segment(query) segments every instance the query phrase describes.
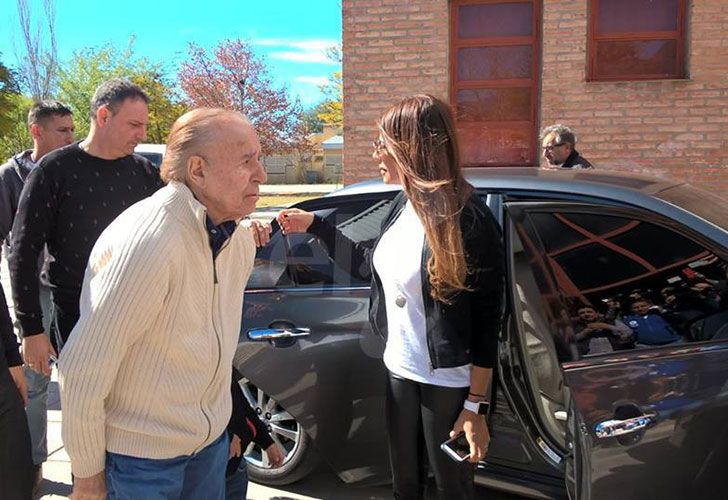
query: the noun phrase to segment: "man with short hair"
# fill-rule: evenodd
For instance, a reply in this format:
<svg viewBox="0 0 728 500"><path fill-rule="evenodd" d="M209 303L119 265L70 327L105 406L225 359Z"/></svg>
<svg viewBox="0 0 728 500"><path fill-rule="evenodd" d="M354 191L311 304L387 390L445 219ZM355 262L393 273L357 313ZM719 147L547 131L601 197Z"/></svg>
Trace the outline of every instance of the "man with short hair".
<svg viewBox="0 0 728 500"><path fill-rule="evenodd" d="M11 232L12 240L9 264L16 316L20 324L25 364L37 372L50 375L49 360L64 343L78 318L78 306L84 270L93 245L105 227L125 209L156 191L161 185L158 173L148 160L133 154L134 147L145 138L148 119L148 97L139 86L120 79L113 79L99 85L91 101L91 126L88 136L83 140L47 154L27 177ZM44 328L37 281L37 260L46 245L52 258L48 274L52 295L52 331L55 336L56 349L50 342Z"/></svg>
<svg viewBox="0 0 728 500"><path fill-rule="evenodd" d="M570 128L560 124L555 124L542 129L540 136L541 145L543 149L543 155L550 167L556 167L574 169L593 169L593 165L580 155L575 149L576 141L576 136Z"/></svg>
<svg viewBox="0 0 728 500"><path fill-rule="evenodd" d="M225 495L225 473L230 443L226 431L231 412L231 367L240 331L244 287L252 270L257 237L238 227L242 218L254 210L260 186L267 178L260 161L260 143L254 128L241 113L228 110L201 108L184 114L172 127L160 174L169 185L125 211L102 233L92 251L84 279L80 318L60 358L59 371L64 418L62 435L75 477L74 499L143 498L223 499Z"/></svg>
<svg viewBox="0 0 728 500"><path fill-rule="evenodd" d="M17 154L0 167L0 242L8 243L10 231L14 220L23 186L28 175L45 154L73 143L74 126L72 112L66 105L54 100L45 100L34 103L28 114L28 128L33 141L33 148ZM27 418L31 436L33 460L35 468L35 486L39 485L42 478L42 465L47 459L47 393L49 377L42 373L35 372L26 366L24 370L28 383L28 403L26 408ZM39 262L40 270L36 274L36 279L40 278L39 289L39 297L44 319L44 332L48 331L50 320L50 290L47 279L47 263L45 251Z"/></svg>

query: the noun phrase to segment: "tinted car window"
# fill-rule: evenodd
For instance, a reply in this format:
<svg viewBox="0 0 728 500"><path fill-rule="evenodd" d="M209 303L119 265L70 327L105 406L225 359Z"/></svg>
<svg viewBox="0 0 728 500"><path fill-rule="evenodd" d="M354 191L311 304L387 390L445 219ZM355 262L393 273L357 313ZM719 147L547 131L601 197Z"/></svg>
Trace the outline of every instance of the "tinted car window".
<svg viewBox="0 0 728 500"><path fill-rule="evenodd" d="M544 251L532 245L525 250L533 252L529 259L535 275L544 274L543 263L548 263L548 276L536 280L543 293L564 297L572 334L557 341L562 359L612 353L616 351L700 341L728 339L728 287L726 283L726 263L701 245L677 231L644 220L605 214L547 211L534 211L529 214L530 225L543 245Z"/></svg>
<svg viewBox="0 0 728 500"><path fill-rule="evenodd" d="M347 286L360 286L368 284L368 280L361 278L362 271L336 262L331 254L338 249L328 249L319 238L311 234L296 234L285 237L276 229L268 246L258 250L253 271L248 285L249 289L284 287ZM360 200L332 200L332 205L312 211L317 215L336 226L349 238L365 245L372 245L379 233L381 224L391 204L391 200L364 199Z"/></svg>

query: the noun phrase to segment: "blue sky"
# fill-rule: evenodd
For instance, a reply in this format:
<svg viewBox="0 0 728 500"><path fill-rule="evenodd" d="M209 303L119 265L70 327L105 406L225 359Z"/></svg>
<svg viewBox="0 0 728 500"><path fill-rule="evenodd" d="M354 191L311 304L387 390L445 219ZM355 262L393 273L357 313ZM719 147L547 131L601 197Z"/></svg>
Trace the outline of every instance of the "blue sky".
<svg viewBox="0 0 728 500"><path fill-rule="evenodd" d="M207 0L199 2L179 0L126 0L105 2L97 0L56 0L56 34L59 56L63 60L69 58L75 50L112 43L124 48L132 36L136 36L135 53L156 61L164 61L170 71L176 73L177 64L184 59L188 42L194 42L207 48L214 47L221 39L240 38L251 42L259 54L264 55L277 83L287 85L292 95L298 95L305 107L322 99L318 87L333 71L340 70L340 65L325 58L325 48L341 42L341 0ZM0 15L3 19L0 31L0 51L3 63L14 67L22 42L22 35L18 26L16 0L0 0ZM30 0L34 14L43 15L43 0Z"/></svg>

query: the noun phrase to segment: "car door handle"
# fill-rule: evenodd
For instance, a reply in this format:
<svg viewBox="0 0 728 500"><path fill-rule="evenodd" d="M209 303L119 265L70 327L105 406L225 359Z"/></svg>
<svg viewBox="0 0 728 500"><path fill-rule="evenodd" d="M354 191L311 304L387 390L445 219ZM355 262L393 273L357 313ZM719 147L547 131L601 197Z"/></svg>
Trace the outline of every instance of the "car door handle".
<svg viewBox="0 0 728 500"><path fill-rule="evenodd" d="M656 422L656 414L645 414L639 416L622 420L616 419L612 419L601 422L596 425L595 430L597 438L606 438L618 436L638 431L646 428L650 425Z"/></svg>
<svg viewBox="0 0 728 500"><path fill-rule="evenodd" d="M292 327L288 328L253 328L248 330L247 333L248 338L252 341L268 341L301 337L309 336L312 331L308 328L303 328Z"/></svg>

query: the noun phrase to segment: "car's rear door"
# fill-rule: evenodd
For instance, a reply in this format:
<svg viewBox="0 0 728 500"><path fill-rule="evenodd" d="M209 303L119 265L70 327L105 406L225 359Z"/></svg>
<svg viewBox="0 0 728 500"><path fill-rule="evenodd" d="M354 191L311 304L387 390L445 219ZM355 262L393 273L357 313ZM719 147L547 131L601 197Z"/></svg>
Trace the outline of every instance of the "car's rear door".
<svg viewBox="0 0 728 500"><path fill-rule="evenodd" d="M516 333L507 348L517 344L516 361L520 366L509 392L527 403L529 416L539 423L532 438L543 441L556 462L566 461L566 484L572 499L641 498L728 498L728 477L723 470L728 460L728 325L727 251L722 242L710 241L694 229L701 225L687 214L680 221L637 209L599 203L510 202L507 207L511 243L516 237L521 247L511 255ZM591 308L598 316L587 320Z"/></svg>

